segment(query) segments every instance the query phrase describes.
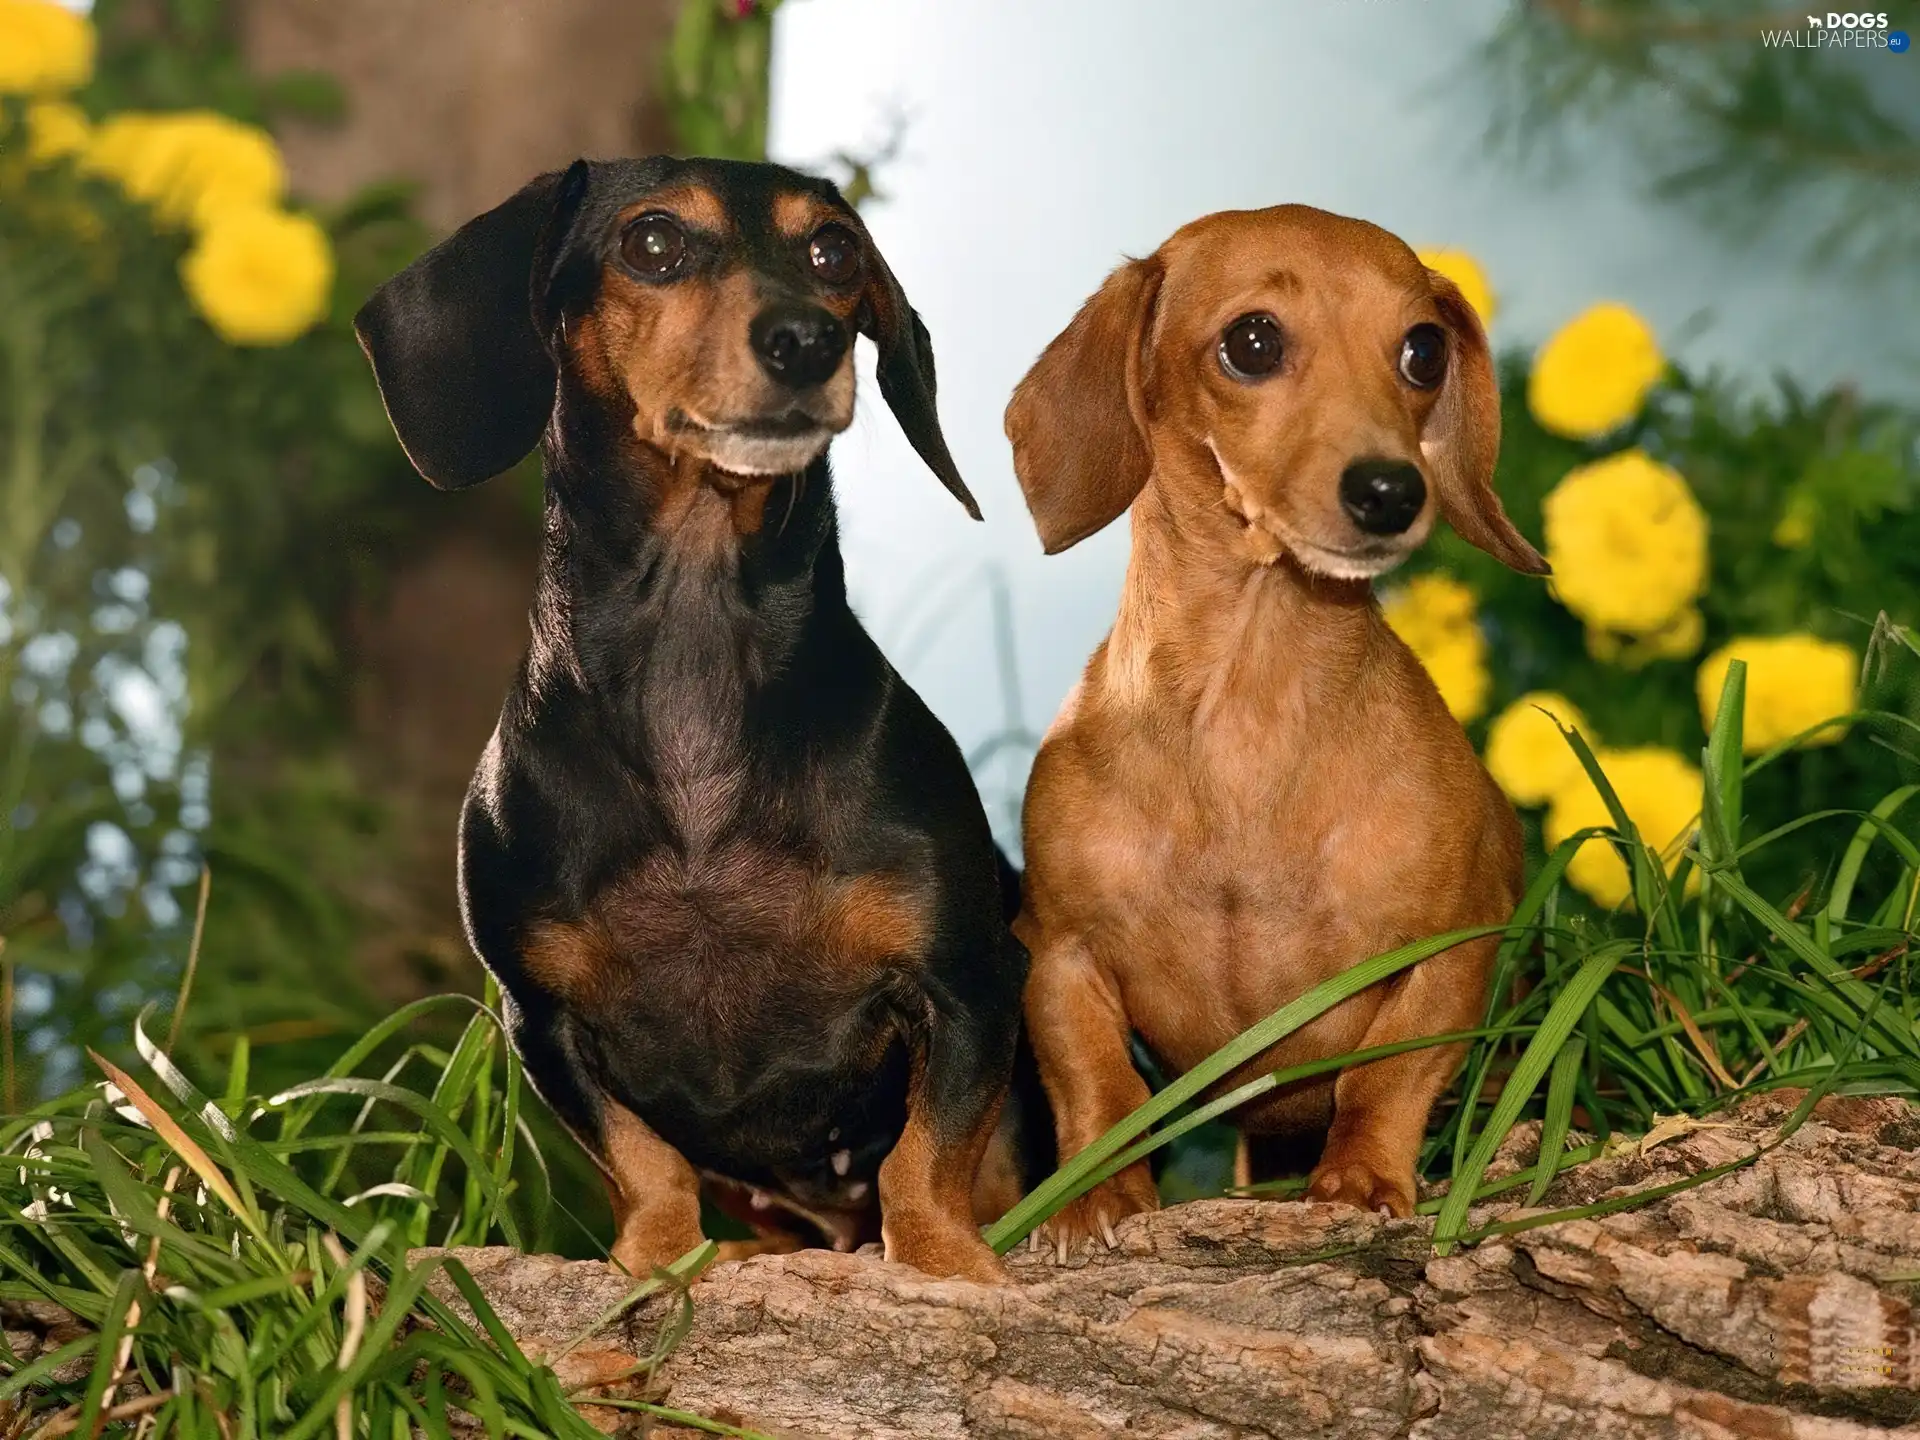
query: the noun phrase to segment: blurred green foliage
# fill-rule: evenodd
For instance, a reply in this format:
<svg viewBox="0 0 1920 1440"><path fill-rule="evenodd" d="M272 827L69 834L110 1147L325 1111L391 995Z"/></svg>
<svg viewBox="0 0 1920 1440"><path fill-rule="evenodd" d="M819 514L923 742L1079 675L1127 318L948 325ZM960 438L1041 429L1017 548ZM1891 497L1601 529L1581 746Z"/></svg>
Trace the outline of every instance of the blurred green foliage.
<svg viewBox="0 0 1920 1440"><path fill-rule="evenodd" d="M1735 240L1810 223L1814 253L1857 266L1863 274L1891 276L1909 268L1920 229L1920 86L1914 83L1915 56L1877 48L1812 48L1778 43L1780 31L1806 32L1806 15L1861 7L1767 3L1763 0L1518 0L1489 48L1494 72L1508 92L1498 132L1524 151L1550 144L1574 122L1597 123L1635 143L1655 194L1685 202ZM1887 0L1866 9L1888 13L1887 31L1920 29L1920 8L1904 0Z"/></svg>
<svg viewBox="0 0 1920 1440"><path fill-rule="evenodd" d="M662 68L662 77L680 153L749 160L766 158L772 18L781 0L684 0Z"/></svg>
<svg viewBox="0 0 1920 1440"><path fill-rule="evenodd" d="M411 523L408 475L349 326L357 299L421 245L401 190L370 193L322 215L338 269L330 316L285 347L241 350L223 343L188 304L177 269L188 237L162 228L114 187L62 163L28 168L17 145L0 162L0 584L0 928L16 987L15 1097L72 1079L79 1046L123 1044L131 1010L174 983L185 949L194 881L203 862L219 873L215 923L207 933L196 1035L321 1014L351 1024L355 997L340 977L354 916L338 880L375 836L377 811L348 776L338 743L345 719L337 625L344 606ZM192 2L142 7L139 26L116 23L127 6L103 0L99 76L75 98L97 116L125 107L209 106L266 117L290 104L288 86L255 86L241 66L225 7ZM311 114L324 87L296 84ZM22 134L19 105L7 102L10 133Z"/></svg>

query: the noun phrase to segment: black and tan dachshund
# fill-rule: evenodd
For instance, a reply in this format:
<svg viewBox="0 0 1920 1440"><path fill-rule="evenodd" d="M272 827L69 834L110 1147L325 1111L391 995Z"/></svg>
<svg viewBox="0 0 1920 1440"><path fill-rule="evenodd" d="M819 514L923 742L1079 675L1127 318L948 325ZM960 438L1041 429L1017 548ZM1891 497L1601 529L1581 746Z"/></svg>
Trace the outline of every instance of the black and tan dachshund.
<svg viewBox="0 0 1920 1440"><path fill-rule="evenodd" d="M606 1171L616 1218L615 1258L639 1275L701 1242L701 1193L759 1221L808 1222L828 1244L883 1238L886 1255L936 1275L996 1279L1000 1268L976 1227L1018 1196L1009 1158L988 1162L1015 1054L1026 953L1007 928L1011 880L957 745L865 633L847 604L826 450L853 417L855 332L876 342L881 393L923 461L977 519L938 426L930 339L858 216L829 183L771 165L657 158L587 163L544 176L467 225L378 290L355 320L395 430L417 470L445 490L478 484L544 447L545 537L528 653L472 781L460 827L460 884L467 935L504 990L513 1040L539 1093Z"/></svg>

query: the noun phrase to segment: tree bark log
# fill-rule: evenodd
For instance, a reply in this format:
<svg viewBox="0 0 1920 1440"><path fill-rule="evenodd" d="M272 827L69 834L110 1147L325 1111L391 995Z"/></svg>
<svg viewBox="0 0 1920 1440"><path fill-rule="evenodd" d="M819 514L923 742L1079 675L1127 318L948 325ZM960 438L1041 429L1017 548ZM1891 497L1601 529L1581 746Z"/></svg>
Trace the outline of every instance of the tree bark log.
<svg viewBox="0 0 1920 1440"><path fill-rule="evenodd" d="M692 1288L692 1327L658 1373L652 1393L676 1407L793 1440L1093 1440L1097 1437L1543 1440L1646 1436L1672 1440L1909 1440L1920 1435L1920 1345L1913 1302L1920 1273L1920 1113L1900 1099L1828 1099L1788 1142L1741 1171L1621 1213L1527 1229L1436 1258L1428 1220L1397 1221L1317 1204L1207 1200L1136 1218L1119 1227L1119 1249L1059 1265L1023 1249L1010 1258L1006 1287L933 1280L873 1256L810 1251L716 1266ZM609 1266L489 1249L458 1252L529 1355L553 1355L633 1286ZM1798 1097L1782 1091L1641 1153L1635 1145L1560 1178L1546 1202L1563 1209L1662 1185L1748 1155L1772 1139ZM577 1385L613 1374L651 1351L673 1305L657 1298L560 1361L561 1378ZM1495 1173L1531 1165L1539 1128L1524 1127L1504 1146ZM1526 1216L1515 1205L1476 1209L1474 1226Z"/></svg>

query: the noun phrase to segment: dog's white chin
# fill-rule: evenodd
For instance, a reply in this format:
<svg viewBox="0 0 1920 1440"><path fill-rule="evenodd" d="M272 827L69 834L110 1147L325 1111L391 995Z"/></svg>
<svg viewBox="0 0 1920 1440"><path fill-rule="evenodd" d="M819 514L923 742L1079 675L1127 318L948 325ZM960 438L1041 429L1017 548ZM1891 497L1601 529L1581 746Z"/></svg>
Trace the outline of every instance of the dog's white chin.
<svg viewBox="0 0 1920 1440"><path fill-rule="evenodd" d="M753 436L717 430L700 433L694 448L716 467L731 474L752 477L778 477L802 472L826 451L833 434L823 426L819 431L792 437Z"/></svg>
<svg viewBox="0 0 1920 1440"><path fill-rule="evenodd" d="M1285 548L1303 568L1311 573L1343 581L1369 580L1391 571L1404 561L1407 552L1391 552L1377 556L1344 554L1295 539L1285 543Z"/></svg>

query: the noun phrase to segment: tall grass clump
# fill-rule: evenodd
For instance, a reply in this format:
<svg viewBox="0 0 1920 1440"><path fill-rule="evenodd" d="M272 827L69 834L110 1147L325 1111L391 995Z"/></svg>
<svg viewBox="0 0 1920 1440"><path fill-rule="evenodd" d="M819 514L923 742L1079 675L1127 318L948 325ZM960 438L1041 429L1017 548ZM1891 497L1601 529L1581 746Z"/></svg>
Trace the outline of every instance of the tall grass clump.
<svg viewBox="0 0 1920 1440"><path fill-rule="evenodd" d="M597 1435L548 1365L527 1357L502 1327L461 1263L445 1254L408 1258L418 1246L532 1245L566 1215L548 1191L546 1164L526 1125L522 1076L492 1009L462 996L423 1000L389 1017L314 1079L267 1096L250 1093L248 1045L239 1042L219 1095L203 1093L149 1034L146 1015L135 1027L138 1076L93 1053L100 1080L0 1122L0 1302L49 1301L71 1312L88 1331L29 1363L0 1354L0 1435L126 1435L293 1440L308 1436L451 1436L462 1417L494 1436L587 1437ZM428 1011L459 1007L472 1015L451 1051L404 1038ZM679 1290L713 1258L712 1244L634 1285L628 1304L666 1287ZM750 1434L643 1401L598 1399L720 1434ZM642 1379L683 1331L674 1324L635 1376ZM447 1302L451 1292L465 1299L471 1320Z"/></svg>

